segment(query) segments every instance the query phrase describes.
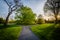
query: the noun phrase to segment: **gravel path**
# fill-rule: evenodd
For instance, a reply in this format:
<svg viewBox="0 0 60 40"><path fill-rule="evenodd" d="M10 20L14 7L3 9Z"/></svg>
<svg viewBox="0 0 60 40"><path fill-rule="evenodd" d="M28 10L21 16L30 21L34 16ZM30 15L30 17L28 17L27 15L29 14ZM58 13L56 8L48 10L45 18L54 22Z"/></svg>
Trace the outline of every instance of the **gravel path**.
<svg viewBox="0 0 60 40"><path fill-rule="evenodd" d="M29 26L23 26L22 31L18 40L39 40L39 38L33 34L31 30L30 31Z"/></svg>

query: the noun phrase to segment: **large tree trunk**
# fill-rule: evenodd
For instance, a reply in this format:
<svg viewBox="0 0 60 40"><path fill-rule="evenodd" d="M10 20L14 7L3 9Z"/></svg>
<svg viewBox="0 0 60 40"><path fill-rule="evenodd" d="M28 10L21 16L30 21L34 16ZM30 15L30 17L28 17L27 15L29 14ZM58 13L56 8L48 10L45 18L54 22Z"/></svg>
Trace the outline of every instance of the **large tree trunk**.
<svg viewBox="0 0 60 40"><path fill-rule="evenodd" d="M58 17L59 10L60 9L56 8L55 19L55 24L59 23L58 22L57 15Z"/></svg>
<svg viewBox="0 0 60 40"><path fill-rule="evenodd" d="M58 11L57 8L56 10L54 6L54 11L55 19L54 23L57 24L57 19Z"/></svg>
<svg viewBox="0 0 60 40"><path fill-rule="evenodd" d="M9 12L6 18L4 25L7 25L8 23L9 18L12 13L10 12Z"/></svg>
<svg viewBox="0 0 60 40"><path fill-rule="evenodd" d="M57 15L55 15L55 24L57 24Z"/></svg>
<svg viewBox="0 0 60 40"><path fill-rule="evenodd" d="M55 16L55 19L54 23L57 24L58 19L57 18L58 12L54 12Z"/></svg>

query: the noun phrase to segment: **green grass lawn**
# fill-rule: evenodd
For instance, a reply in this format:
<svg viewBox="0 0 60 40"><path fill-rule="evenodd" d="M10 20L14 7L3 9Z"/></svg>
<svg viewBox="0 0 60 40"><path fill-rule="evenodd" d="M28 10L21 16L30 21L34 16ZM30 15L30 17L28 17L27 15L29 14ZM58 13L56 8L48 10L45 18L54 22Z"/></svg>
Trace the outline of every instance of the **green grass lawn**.
<svg viewBox="0 0 60 40"><path fill-rule="evenodd" d="M31 29L35 34L36 35L42 40L53 40L52 37L52 35L53 31L57 28L55 26L57 25L51 24L39 24L41 25L36 25L31 27Z"/></svg>
<svg viewBox="0 0 60 40"><path fill-rule="evenodd" d="M0 29L0 40L18 40L18 38L20 35L21 29L23 29L19 26L15 25L10 25L5 28ZM0 27L1 27L1 26L0 25ZM4 27L5 27L5 26L4 25Z"/></svg>

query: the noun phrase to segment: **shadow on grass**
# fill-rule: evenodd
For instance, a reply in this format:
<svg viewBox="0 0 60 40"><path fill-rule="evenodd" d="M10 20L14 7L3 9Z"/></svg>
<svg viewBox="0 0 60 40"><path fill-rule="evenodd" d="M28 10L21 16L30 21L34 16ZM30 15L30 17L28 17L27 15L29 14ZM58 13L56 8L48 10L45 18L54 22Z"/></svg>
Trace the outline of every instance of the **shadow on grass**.
<svg viewBox="0 0 60 40"><path fill-rule="evenodd" d="M52 36L51 38L52 35L51 35L55 29L55 24L54 24L50 26L46 28L45 28L43 32L46 32L44 33L45 39L43 40L52 40Z"/></svg>
<svg viewBox="0 0 60 40"><path fill-rule="evenodd" d="M53 31L52 35L52 39L55 40L60 40L60 25L58 25L56 29Z"/></svg>
<svg viewBox="0 0 60 40"><path fill-rule="evenodd" d="M1 26L0 24L0 29L2 29L10 27L16 27L19 26L15 24L13 25L8 25L4 26L3 23Z"/></svg>
<svg viewBox="0 0 60 40"><path fill-rule="evenodd" d="M51 38L52 40L51 35L55 29L55 24L52 25L48 27L43 29L38 29L40 30L44 30L40 32L36 32L37 36L42 40L51 40Z"/></svg>
<svg viewBox="0 0 60 40"><path fill-rule="evenodd" d="M3 26L4 25L0 26L0 40L18 40L18 37L20 33L20 29L22 29L16 25L11 25Z"/></svg>
<svg viewBox="0 0 60 40"><path fill-rule="evenodd" d="M56 26L58 24L53 24L55 25L52 25L44 29L45 30L41 32L43 33L39 33L38 36L43 40L60 40L60 25Z"/></svg>

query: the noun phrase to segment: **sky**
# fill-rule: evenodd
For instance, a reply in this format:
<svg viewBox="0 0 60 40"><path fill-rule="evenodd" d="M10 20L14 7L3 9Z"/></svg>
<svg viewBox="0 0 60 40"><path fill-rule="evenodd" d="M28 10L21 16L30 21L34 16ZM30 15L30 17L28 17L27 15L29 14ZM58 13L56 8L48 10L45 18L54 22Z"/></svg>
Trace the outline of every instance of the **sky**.
<svg viewBox="0 0 60 40"><path fill-rule="evenodd" d="M27 6L31 8L33 12L37 14L37 15L42 14L44 14L43 8L46 1L47 0L21 0L21 1L25 7L26 6ZM8 13L8 7L6 3L2 0L0 0L0 17L2 17L6 18L6 17ZM12 18L14 17L14 13L9 17Z"/></svg>

